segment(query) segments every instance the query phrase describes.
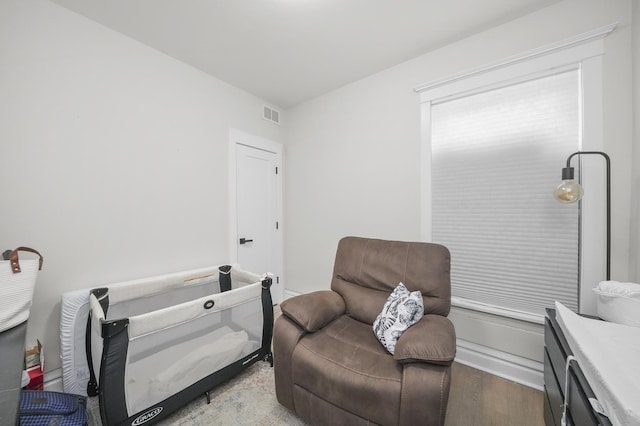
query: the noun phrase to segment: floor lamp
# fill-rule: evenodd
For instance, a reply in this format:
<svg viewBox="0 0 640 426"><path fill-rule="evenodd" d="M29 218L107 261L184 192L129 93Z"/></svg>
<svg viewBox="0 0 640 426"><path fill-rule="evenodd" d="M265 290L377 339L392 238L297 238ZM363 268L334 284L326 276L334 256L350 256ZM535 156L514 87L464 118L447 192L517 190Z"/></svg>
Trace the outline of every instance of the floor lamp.
<svg viewBox="0 0 640 426"><path fill-rule="evenodd" d="M566 167L562 169L562 183L555 188L554 193L554 198L558 201L564 203L573 203L579 201L582 197L584 192L581 185L574 181L574 168L570 166L570 161L574 156L595 154L600 155L605 158L606 164L606 281L610 280L611 234L611 198L610 191L611 187L610 178L610 158L606 153L598 151L580 151L572 154L567 158Z"/></svg>

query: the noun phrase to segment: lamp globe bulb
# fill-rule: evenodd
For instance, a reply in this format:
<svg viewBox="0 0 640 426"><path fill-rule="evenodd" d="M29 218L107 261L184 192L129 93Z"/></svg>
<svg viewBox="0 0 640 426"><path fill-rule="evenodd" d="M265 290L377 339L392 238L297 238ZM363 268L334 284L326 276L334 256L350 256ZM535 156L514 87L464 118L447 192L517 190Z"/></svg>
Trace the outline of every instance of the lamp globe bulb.
<svg viewBox="0 0 640 426"><path fill-rule="evenodd" d="M562 203L574 203L580 200L583 195L583 191L582 186L573 180L565 180L559 185L558 185L554 191L554 198L558 201Z"/></svg>

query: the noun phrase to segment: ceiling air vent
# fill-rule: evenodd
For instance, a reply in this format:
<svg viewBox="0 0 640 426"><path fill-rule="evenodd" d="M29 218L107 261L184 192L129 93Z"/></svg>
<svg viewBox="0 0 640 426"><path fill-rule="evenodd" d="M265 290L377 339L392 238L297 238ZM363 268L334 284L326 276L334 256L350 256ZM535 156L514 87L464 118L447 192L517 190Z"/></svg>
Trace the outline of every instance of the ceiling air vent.
<svg viewBox="0 0 640 426"><path fill-rule="evenodd" d="M267 106L263 106L263 118L274 123L279 124L279 120L280 112L276 110Z"/></svg>

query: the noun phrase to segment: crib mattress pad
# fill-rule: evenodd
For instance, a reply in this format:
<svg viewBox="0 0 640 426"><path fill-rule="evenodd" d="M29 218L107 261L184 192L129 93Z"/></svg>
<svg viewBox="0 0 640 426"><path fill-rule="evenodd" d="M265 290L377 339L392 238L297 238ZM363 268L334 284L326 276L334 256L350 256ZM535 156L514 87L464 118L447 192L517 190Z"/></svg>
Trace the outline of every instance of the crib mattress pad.
<svg viewBox="0 0 640 426"><path fill-rule="evenodd" d="M127 403L130 413L138 412L163 400L194 383L209 374L249 354L259 348L259 342L250 340L245 330L235 331L225 326L185 343L159 351L152 355L136 362L131 363L127 369L125 379L127 383Z"/></svg>

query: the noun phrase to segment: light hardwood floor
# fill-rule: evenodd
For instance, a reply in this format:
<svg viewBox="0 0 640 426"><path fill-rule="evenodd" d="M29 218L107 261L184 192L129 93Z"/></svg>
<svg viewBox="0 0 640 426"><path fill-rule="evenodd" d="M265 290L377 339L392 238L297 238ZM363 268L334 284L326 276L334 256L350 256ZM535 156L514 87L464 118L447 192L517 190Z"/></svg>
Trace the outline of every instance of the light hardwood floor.
<svg viewBox="0 0 640 426"><path fill-rule="evenodd" d="M452 379L445 426L496 426L507 425L530 426L544 426L543 411L543 396L542 392L455 362L452 369Z"/></svg>

